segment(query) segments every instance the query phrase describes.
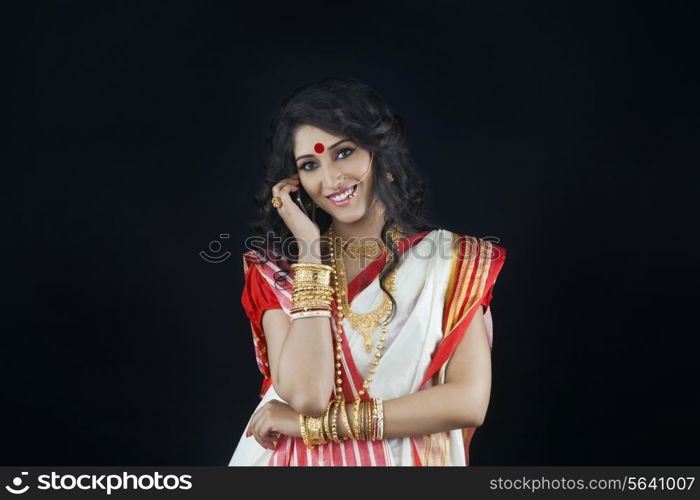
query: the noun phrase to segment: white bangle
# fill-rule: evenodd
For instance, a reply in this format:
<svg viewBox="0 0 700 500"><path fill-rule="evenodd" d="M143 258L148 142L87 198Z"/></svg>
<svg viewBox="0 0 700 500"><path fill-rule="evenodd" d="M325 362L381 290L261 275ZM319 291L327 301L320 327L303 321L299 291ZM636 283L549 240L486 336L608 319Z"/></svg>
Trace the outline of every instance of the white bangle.
<svg viewBox="0 0 700 500"><path fill-rule="evenodd" d="M308 311L303 311L290 314L292 320L305 318L308 317L326 317L330 318L331 314L330 310L312 310Z"/></svg>

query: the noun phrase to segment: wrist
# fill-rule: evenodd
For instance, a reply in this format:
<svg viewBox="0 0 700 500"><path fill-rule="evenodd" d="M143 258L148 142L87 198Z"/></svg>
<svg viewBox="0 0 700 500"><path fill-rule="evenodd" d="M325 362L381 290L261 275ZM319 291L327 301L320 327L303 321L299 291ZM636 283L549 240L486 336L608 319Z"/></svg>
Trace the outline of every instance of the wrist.
<svg viewBox="0 0 700 500"><path fill-rule="evenodd" d="M298 258L298 262L320 264L322 263L320 246L320 240L316 238L310 241L305 239L301 240L298 240L298 247L299 251Z"/></svg>

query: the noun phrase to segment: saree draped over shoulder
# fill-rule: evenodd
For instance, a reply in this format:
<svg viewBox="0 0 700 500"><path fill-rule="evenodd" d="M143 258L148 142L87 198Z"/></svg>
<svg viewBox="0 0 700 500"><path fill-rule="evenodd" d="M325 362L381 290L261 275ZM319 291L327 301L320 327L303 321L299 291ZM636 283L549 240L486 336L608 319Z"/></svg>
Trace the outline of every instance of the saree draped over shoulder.
<svg viewBox="0 0 700 500"><path fill-rule="evenodd" d="M484 239L435 228L401 239L398 244L400 258L394 295L397 305L396 315L389 324L382 358L365 399L376 397L386 400L397 398L444 383L448 361L468 327L478 306L483 307L490 348L494 342L490 308L493 286L505 260L506 248ZM469 447L475 427L415 437L392 438L373 442L347 440L340 444L330 442L307 450L301 438L280 435L275 451L266 449L243 433L228 465L287 466L469 466ZM268 309L280 309L290 315L293 271L285 268L286 276L275 262L261 259L259 254L251 251L244 254L243 264L245 276L242 304L250 320L257 363L263 378L258 409L271 399L284 400L277 395L271 382L264 335L261 324L262 313ZM348 319L343 319L343 386L346 400L353 400L368 372L374 354L365 352L363 336L353 330ZM386 251L359 273L348 286L348 299L354 312L366 312L376 308L382 297L378 276L386 261ZM331 335L335 336L335 323L331 321Z"/></svg>

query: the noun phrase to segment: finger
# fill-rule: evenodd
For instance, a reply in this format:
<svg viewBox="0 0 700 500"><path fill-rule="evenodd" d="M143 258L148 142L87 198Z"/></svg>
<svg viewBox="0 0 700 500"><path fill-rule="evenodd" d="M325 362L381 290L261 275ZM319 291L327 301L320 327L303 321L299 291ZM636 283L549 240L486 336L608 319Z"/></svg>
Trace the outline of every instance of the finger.
<svg viewBox="0 0 700 500"><path fill-rule="evenodd" d="M289 209L292 205L297 206L292 199L291 194L292 191L297 191L298 188L289 184L287 184L280 189L278 196L280 196L283 202L281 209Z"/></svg>
<svg viewBox="0 0 700 500"><path fill-rule="evenodd" d="M252 416L250 420L250 422L246 431L246 437L249 437L253 435L258 421L259 419L260 412L258 409Z"/></svg>
<svg viewBox="0 0 700 500"><path fill-rule="evenodd" d="M263 424L260 428L260 436L261 440L266 448L274 449L274 444L275 438L274 433L271 428L267 425Z"/></svg>
<svg viewBox="0 0 700 500"><path fill-rule="evenodd" d="M286 187L292 187L297 188L299 184L299 182L294 182L285 180L273 186L272 191L272 196L281 196L282 191Z"/></svg>
<svg viewBox="0 0 700 500"><path fill-rule="evenodd" d="M281 188L279 192L279 196L283 197L292 195L291 194L291 192L299 190L298 189L298 187L291 184L287 184Z"/></svg>
<svg viewBox="0 0 700 500"><path fill-rule="evenodd" d="M266 432L264 423L259 422L254 431L254 436L256 440L262 447L267 449L271 448L271 442L267 435L267 430Z"/></svg>
<svg viewBox="0 0 700 500"><path fill-rule="evenodd" d="M255 439L258 443L258 444L264 448L266 447L265 442L256 434L253 435Z"/></svg>

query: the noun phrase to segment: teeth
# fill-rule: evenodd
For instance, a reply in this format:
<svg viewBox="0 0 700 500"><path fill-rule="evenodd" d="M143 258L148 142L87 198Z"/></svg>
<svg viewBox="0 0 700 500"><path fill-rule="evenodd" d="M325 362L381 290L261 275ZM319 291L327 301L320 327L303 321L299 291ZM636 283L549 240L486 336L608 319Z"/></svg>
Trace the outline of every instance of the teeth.
<svg viewBox="0 0 700 500"><path fill-rule="evenodd" d="M334 201L342 201L348 198L353 191L354 187L353 185L353 187L348 189L343 193L335 196L331 196L330 199Z"/></svg>

